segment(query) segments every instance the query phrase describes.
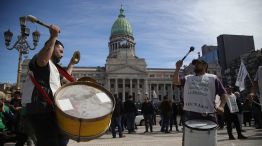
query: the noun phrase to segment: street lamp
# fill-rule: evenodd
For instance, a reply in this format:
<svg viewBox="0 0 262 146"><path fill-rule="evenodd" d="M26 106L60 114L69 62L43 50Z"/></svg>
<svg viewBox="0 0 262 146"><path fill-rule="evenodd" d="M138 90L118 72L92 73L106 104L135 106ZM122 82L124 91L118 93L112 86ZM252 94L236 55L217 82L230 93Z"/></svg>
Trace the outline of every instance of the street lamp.
<svg viewBox="0 0 262 146"><path fill-rule="evenodd" d="M22 17L20 17L19 21L20 19L21 34L17 37L18 39L14 44L12 47L9 47L12 39L13 33L12 33L9 28L8 31L4 32L5 42L6 48L9 50L17 49L15 50L19 51L19 58L17 76L17 81L16 88L19 92L20 88L21 70L22 61L22 57L23 53L25 55L29 53L29 49L31 50L35 50L38 43L40 37L40 33L37 30L32 33L33 37L33 43L34 47L32 49L30 46L28 42L27 41L27 37L28 37L30 33L30 29L26 27L27 17L25 16Z"/></svg>

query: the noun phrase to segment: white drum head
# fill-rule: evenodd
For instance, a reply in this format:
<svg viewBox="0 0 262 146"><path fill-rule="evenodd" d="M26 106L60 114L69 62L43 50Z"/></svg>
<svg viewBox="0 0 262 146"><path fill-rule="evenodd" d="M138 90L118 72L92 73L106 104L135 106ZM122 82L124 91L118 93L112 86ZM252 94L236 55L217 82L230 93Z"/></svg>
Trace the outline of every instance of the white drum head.
<svg viewBox="0 0 262 146"><path fill-rule="evenodd" d="M186 126L191 129L206 130L208 130L213 129L217 127L217 124L215 122L208 120L189 120L185 122L185 126Z"/></svg>
<svg viewBox="0 0 262 146"><path fill-rule="evenodd" d="M64 86L57 91L55 95L55 100L57 107L65 113L69 115L77 118L86 119L92 119L101 117L106 115L112 112L113 107L113 103L112 99L107 93L100 89L96 87L88 85L84 83L80 83L78 84L76 83L68 86Z"/></svg>

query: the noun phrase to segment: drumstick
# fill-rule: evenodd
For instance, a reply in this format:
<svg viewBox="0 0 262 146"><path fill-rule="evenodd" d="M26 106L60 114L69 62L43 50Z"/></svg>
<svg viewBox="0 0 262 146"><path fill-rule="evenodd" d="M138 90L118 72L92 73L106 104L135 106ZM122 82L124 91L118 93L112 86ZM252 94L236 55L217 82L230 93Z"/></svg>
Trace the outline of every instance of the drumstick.
<svg viewBox="0 0 262 146"><path fill-rule="evenodd" d="M33 23L37 23L49 29L52 27L50 25L39 20L34 16L30 15L27 16L27 17L29 21L31 21ZM60 34L60 31L59 32Z"/></svg>
<svg viewBox="0 0 262 146"><path fill-rule="evenodd" d="M187 57L190 52L194 51L194 47L192 46L191 46L189 51L188 52L182 59L182 61Z"/></svg>

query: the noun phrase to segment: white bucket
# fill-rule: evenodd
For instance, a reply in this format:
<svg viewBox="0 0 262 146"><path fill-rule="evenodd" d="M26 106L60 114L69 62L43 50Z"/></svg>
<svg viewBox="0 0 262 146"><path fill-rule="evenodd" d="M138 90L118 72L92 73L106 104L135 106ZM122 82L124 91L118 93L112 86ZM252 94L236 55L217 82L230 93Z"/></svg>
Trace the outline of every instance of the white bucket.
<svg viewBox="0 0 262 146"><path fill-rule="evenodd" d="M184 131L184 146L217 146L217 125L215 122L207 120L190 120L185 122Z"/></svg>

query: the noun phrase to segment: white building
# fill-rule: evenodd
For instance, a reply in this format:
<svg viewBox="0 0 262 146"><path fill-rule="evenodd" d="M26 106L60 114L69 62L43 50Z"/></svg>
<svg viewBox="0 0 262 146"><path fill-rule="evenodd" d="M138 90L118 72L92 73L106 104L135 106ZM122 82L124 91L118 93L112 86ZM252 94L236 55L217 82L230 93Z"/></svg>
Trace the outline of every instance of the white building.
<svg viewBox="0 0 262 146"><path fill-rule="evenodd" d="M135 40L133 36L132 28L129 22L125 17L123 8L121 8L118 17L112 26L111 33L108 45L109 49L109 53L107 57L105 67L78 67L74 68L73 73L73 77L79 78L84 76L88 76L96 79L98 83L99 83L108 89L113 95L120 97L124 102L128 95L132 95L137 102L143 102L143 97L147 94L151 99L154 97L162 100L164 95L168 95L171 100L174 97L179 97L179 92L172 84L172 80L174 69L160 68L147 68L146 59L136 56L136 45ZM156 93L155 96L153 96L154 91Z"/></svg>

